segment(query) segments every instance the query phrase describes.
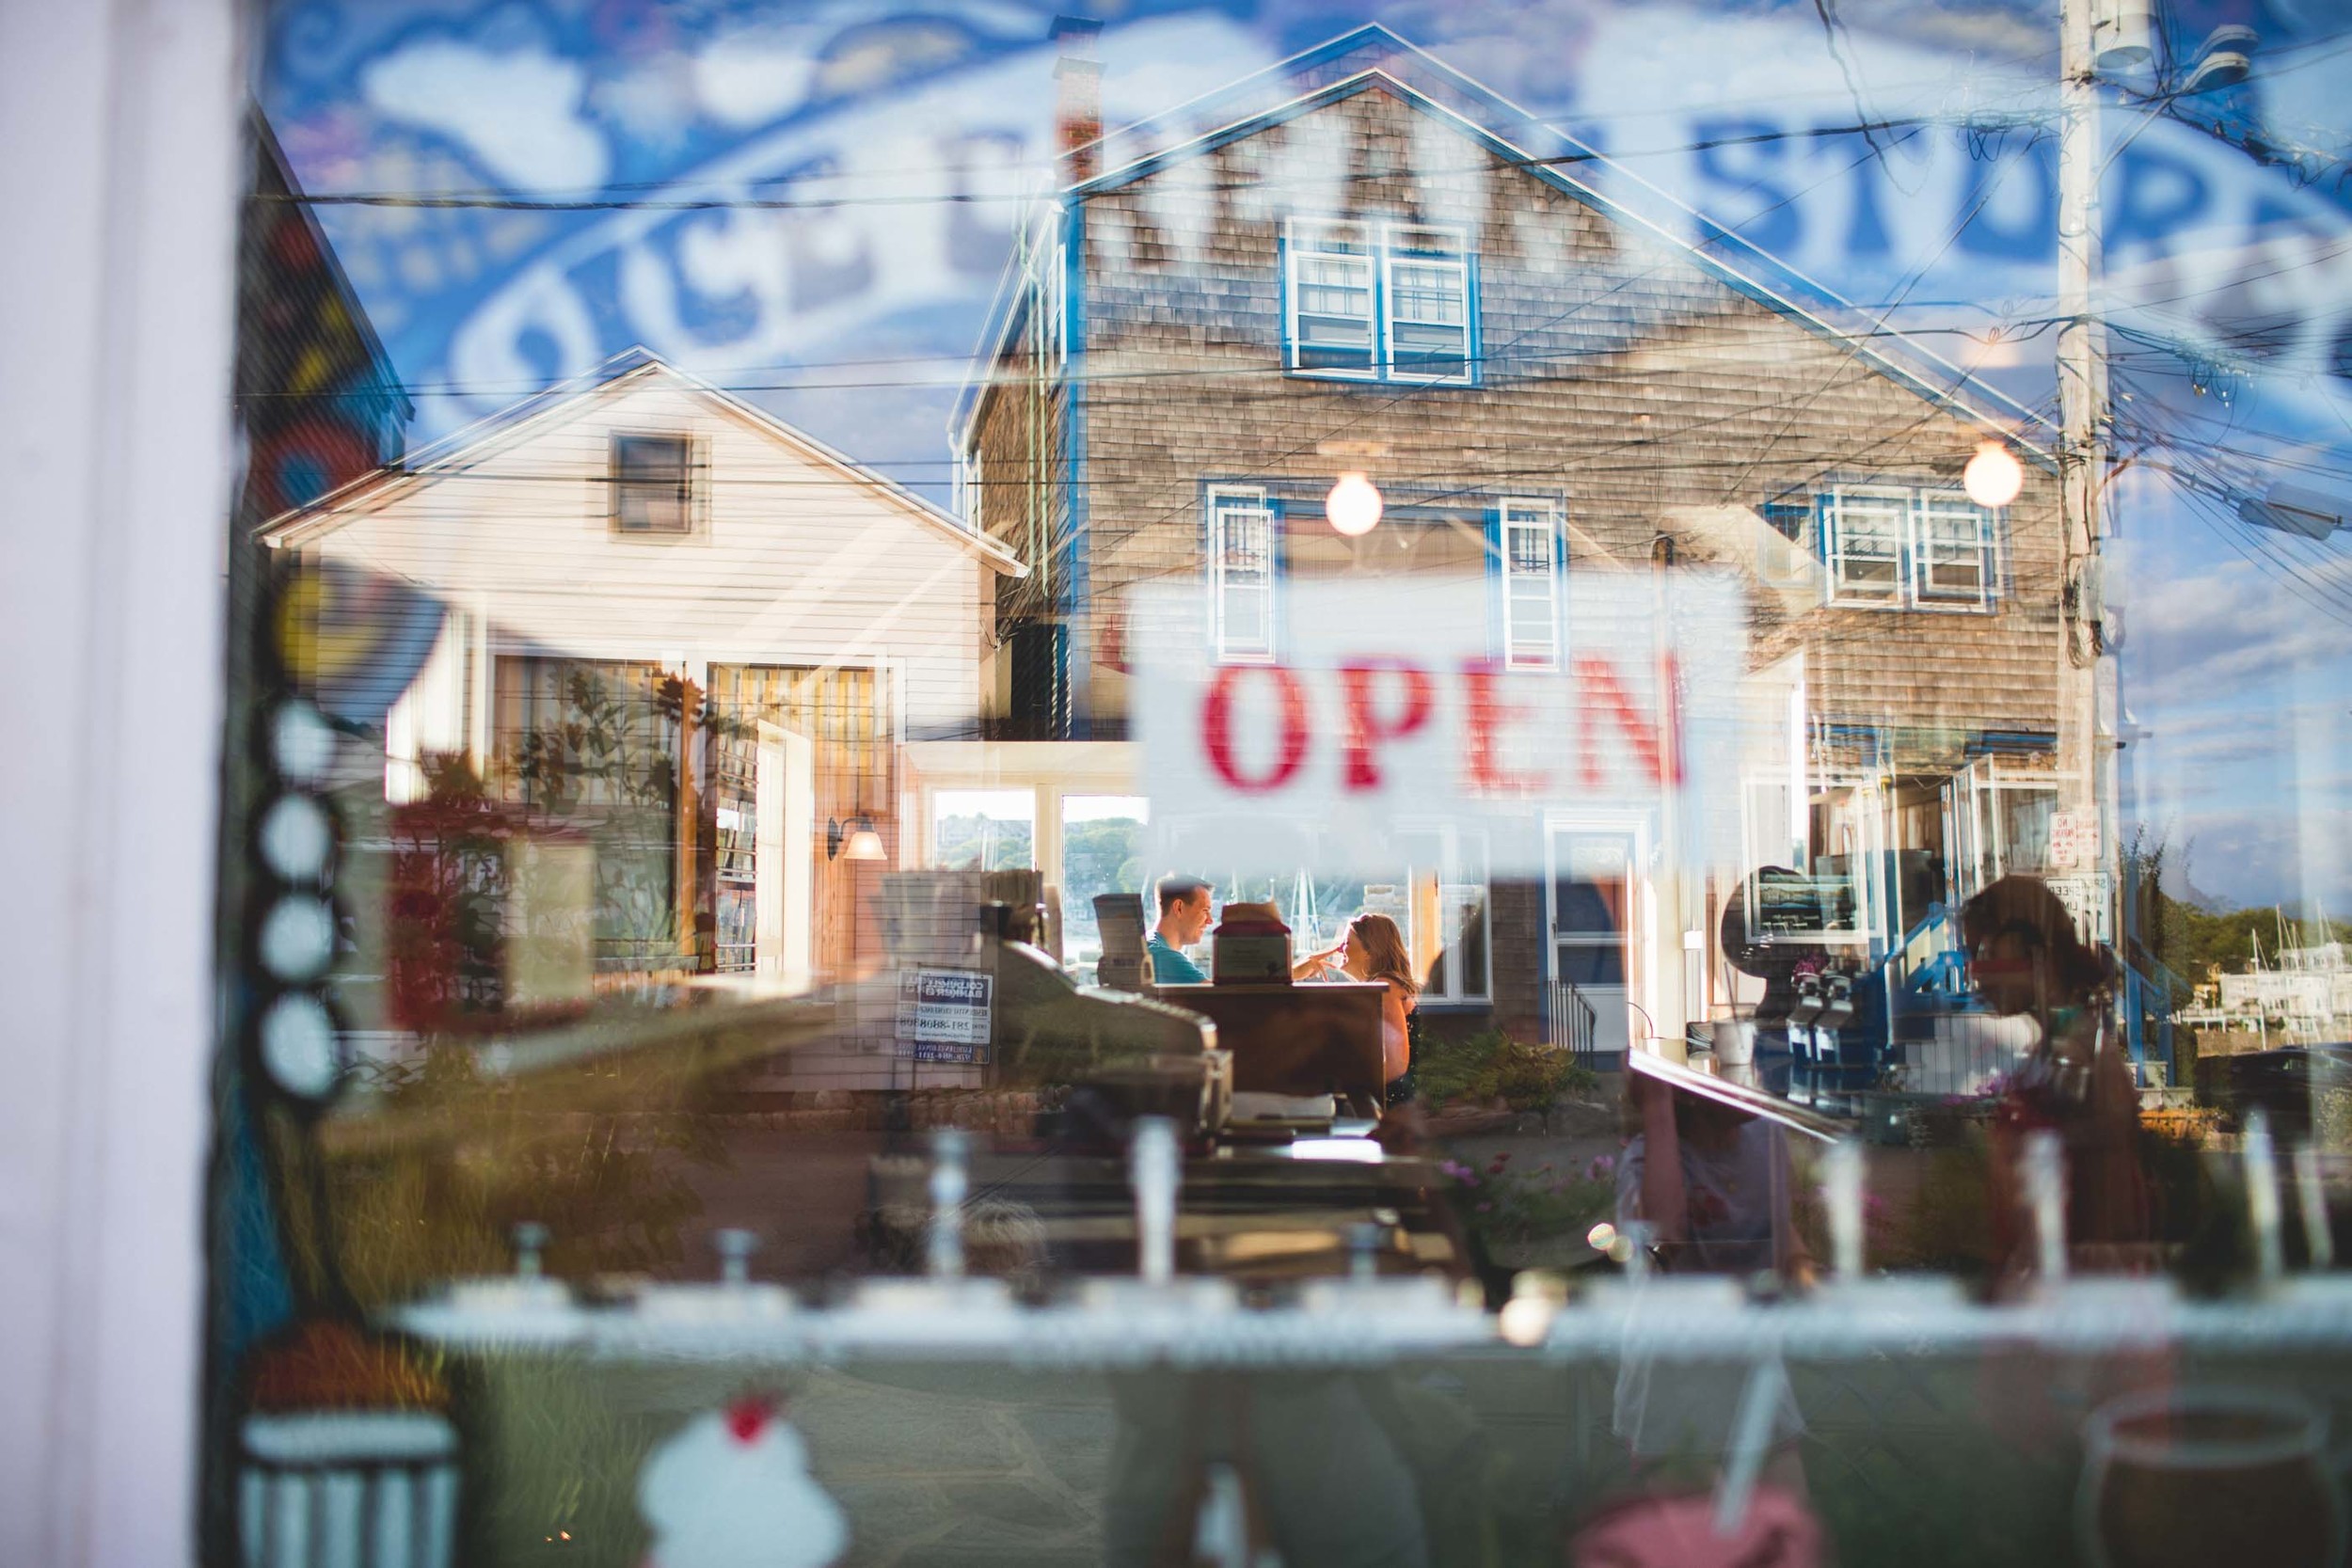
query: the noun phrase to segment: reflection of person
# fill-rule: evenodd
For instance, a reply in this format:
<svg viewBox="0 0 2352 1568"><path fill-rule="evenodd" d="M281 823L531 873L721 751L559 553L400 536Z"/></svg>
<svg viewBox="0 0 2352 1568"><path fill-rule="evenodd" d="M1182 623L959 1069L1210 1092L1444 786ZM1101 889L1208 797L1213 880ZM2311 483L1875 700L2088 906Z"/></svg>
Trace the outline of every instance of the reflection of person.
<svg viewBox="0 0 2352 1568"><path fill-rule="evenodd" d="M1744 1275L1762 1270L1803 1275L1811 1264L1791 1223L1791 1181L1788 1150L1780 1130L1762 1118L1674 1089L1639 1072L1628 1070L1626 1089L1641 1123L1615 1167L1618 1220L1645 1222L1660 1259L1668 1268Z"/></svg>
<svg viewBox="0 0 2352 1568"><path fill-rule="evenodd" d="M1294 977L1304 978L1334 966L1346 977L1359 981L1380 981L1386 986L1382 1001L1384 1083L1392 1085L1405 1076L1410 1065L1407 1017L1416 1007L1419 990L1401 931L1391 917L1377 913L1359 914L1334 946L1296 961L1293 967Z"/></svg>
<svg viewBox="0 0 2352 1568"><path fill-rule="evenodd" d="M2142 1243L2147 1233L2146 1204L2134 1148L2138 1099L2105 1005L2111 975L2104 955L2079 939L2073 917L2058 895L2037 878L2010 874L1987 886L1963 907L1961 921L1970 979L1989 1007L2005 1016L2028 1016L2039 1027L2041 1039L2005 1084L1996 1114L1993 1190L1996 1265L2020 1259L2031 1243L2021 1232L2015 1166L2026 1132L2045 1129L2059 1132L2066 1156L2069 1243L2101 1248Z"/></svg>
<svg viewBox="0 0 2352 1568"><path fill-rule="evenodd" d="M1208 978L1183 950L1199 941L1211 920L1211 886L1201 879L1172 874L1156 883L1159 921L1146 946L1152 959L1153 982L1161 984L1205 983Z"/></svg>
<svg viewBox="0 0 2352 1568"><path fill-rule="evenodd" d="M1640 1126L1619 1158L1615 1171L1618 1225L1645 1224L1659 1264L1669 1270L1749 1275L1767 1269L1800 1282L1811 1278L1811 1262L1793 1226L1790 1163L1783 1131L1763 1118L1686 1093L1629 1068L1626 1087ZM1742 1405L1753 1395L1772 1400L1770 1423L1749 1433L1763 1481L1780 1497L1774 1506L1801 1508L1805 1485L1794 1445L1804 1427L1775 1354L1754 1363L1729 1358L1658 1366L1647 1352L1629 1350L1619 1368L1613 1420L1645 1487L1706 1486L1731 1457Z"/></svg>
<svg viewBox="0 0 2352 1568"><path fill-rule="evenodd" d="M1725 963L1743 974L1765 980L1764 991L1748 1016L1756 1034L1754 1065L1761 1086L1778 1095L1788 1093L1791 1067L1788 1020L1798 994L1796 979L1801 971L1818 969L1829 960L1827 948L1774 936L1767 901L1774 892L1798 895L1801 907L1813 906L1799 917L1814 928L1828 924L1805 878L1785 866L1759 867L1747 886L1725 899L1720 926L1720 941ZM1750 932L1750 897L1756 901L1756 932Z"/></svg>

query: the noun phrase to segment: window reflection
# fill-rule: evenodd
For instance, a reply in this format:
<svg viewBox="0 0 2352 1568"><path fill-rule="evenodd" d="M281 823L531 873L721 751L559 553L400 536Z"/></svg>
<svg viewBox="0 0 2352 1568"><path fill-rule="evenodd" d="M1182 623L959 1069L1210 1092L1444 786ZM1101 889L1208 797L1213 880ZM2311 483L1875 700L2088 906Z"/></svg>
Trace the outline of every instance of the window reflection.
<svg viewBox="0 0 2352 1568"><path fill-rule="evenodd" d="M1104 24L957 8L937 16L434 11L381 26L288 4L265 22L262 112L286 131L252 182L240 391L253 458L238 516L222 1207L218 1555L252 1560L741 1560L743 1549L1133 1561L1784 1561L2137 1553L2211 1477L2188 1462L2260 1433L2286 1543L2334 1506L2314 1470L2337 1340L2345 1089L2341 678L2334 271L2225 272L2344 224L2249 83L2289 7L2051 77L2052 46L1975 16L1809 20L1555 5L1309 40L1270 13L1147 6ZM374 1559L294 1531L404 1496L429 1506ZM2057 217L2089 166L2110 182L2097 278ZM2259 164L2174 111L2199 79L2225 122L2263 128ZM306 1453L286 1433L358 1408L389 1418Z"/></svg>

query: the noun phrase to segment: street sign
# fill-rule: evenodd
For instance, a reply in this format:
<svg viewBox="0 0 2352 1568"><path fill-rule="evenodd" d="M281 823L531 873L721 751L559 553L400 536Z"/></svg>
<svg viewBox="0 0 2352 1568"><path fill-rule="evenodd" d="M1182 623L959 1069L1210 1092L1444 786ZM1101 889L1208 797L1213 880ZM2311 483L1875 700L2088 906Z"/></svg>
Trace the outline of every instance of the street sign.
<svg viewBox="0 0 2352 1568"><path fill-rule="evenodd" d="M2098 866L2100 850L2097 815L2094 811L2060 810L2054 813L2051 821L2049 860L2053 869L2094 869Z"/></svg>

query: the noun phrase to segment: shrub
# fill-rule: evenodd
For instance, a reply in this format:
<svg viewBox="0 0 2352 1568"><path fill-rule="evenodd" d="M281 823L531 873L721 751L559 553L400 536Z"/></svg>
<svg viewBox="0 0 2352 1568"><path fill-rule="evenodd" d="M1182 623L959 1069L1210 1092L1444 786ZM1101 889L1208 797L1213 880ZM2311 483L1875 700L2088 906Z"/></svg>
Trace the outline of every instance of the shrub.
<svg viewBox="0 0 2352 1568"><path fill-rule="evenodd" d="M1490 1029L1455 1039L1436 1038L1421 1031L1415 1017L1412 1067L1417 1097L1434 1113L1454 1101L1482 1105L1499 1100L1513 1110L1544 1110L1565 1096L1590 1091L1597 1084L1596 1075L1558 1049L1517 1040L1500 1029Z"/></svg>

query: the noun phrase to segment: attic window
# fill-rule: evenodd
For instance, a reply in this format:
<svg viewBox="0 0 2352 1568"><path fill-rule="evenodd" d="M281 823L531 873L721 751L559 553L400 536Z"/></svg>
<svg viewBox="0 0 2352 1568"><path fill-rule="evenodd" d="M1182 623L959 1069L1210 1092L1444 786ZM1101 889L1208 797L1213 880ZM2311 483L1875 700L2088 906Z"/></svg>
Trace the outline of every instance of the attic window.
<svg viewBox="0 0 2352 1568"><path fill-rule="evenodd" d="M688 436L614 433L611 439L611 472L613 497L612 516L614 531L625 534L680 535L692 531L695 510L693 446Z"/></svg>
<svg viewBox="0 0 2352 1568"><path fill-rule="evenodd" d="M1459 230L1414 224L1293 218L1286 229L1284 247L1285 367L1295 373L1375 380L1469 384L1477 380L1473 340L1477 295L1475 261Z"/></svg>

